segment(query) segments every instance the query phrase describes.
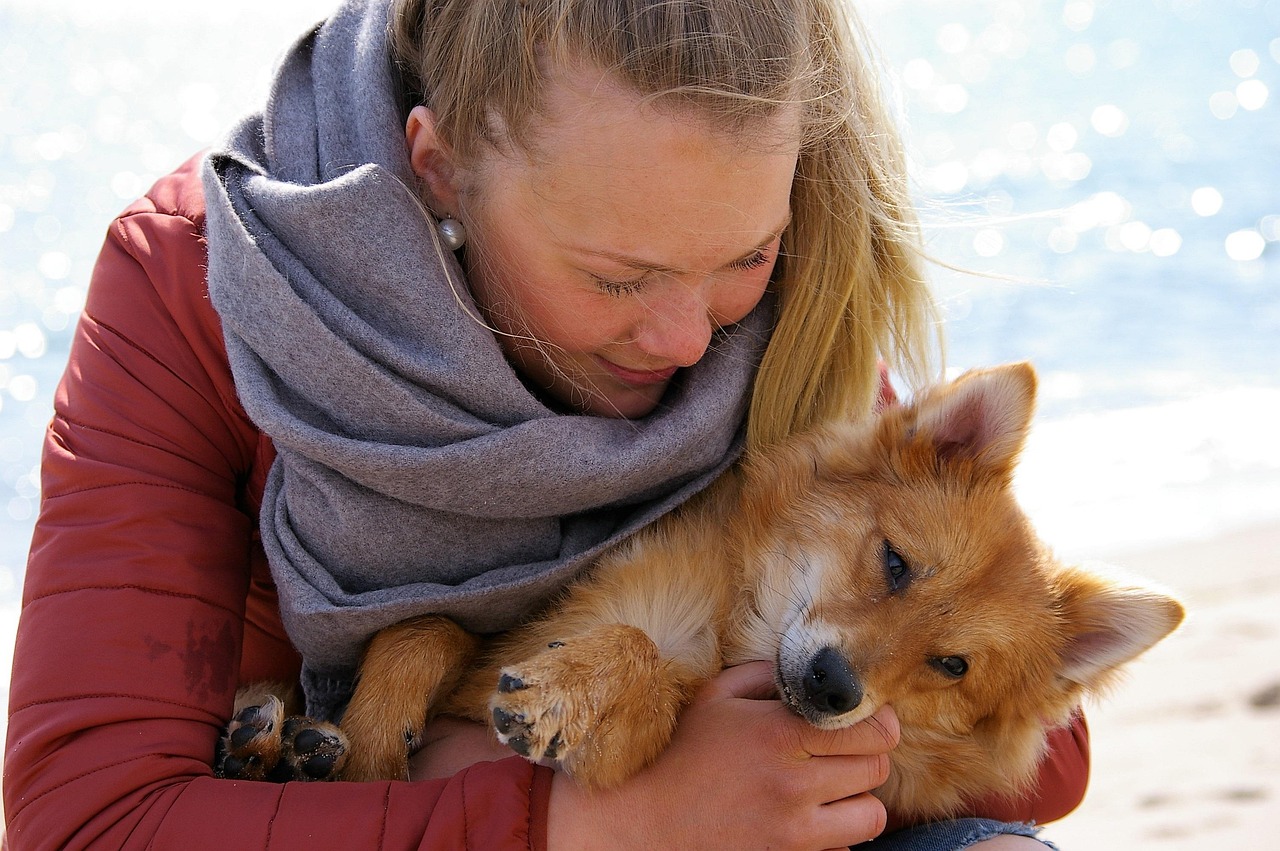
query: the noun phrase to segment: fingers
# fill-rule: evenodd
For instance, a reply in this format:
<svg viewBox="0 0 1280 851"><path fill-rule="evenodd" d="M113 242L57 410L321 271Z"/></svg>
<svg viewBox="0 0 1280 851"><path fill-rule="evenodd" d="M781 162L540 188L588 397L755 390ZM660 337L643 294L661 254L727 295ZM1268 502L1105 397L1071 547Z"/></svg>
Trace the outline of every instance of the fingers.
<svg viewBox="0 0 1280 851"><path fill-rule="evenodd" d="M770 662L757 661L742 664L727 668L709 682L702 690L698 699L711 700L734 698L760 700L775 698L777 693L774 677L774 667Z"/></svg>
<svg viewBox="0 0 1280 851"><path fill-rule="evenodd" d="M853 845L859 844L880 835L887 825L887 813L883 804L871 794L862 794L823 805L815 811L812 833L814 839L833 848L847 849Z"/></svg>
<svg viewBox="0 0 1280 851"><path fill-rule="evenodd" d="M858 796L876 789L885 783L889 777L890 763L887 754L870 756L834 756L811 760L805 769L804 781L807 795L813 800L825 803L832 803Z"/></svg>
<svg viewBox="0 0 1280 851"><path fill-rule="evenodd" d="M783 714L786 720L780 722L792 727L800 734L802 751L812 756L822 756L844 754L859 754L868 755L886 753L896 747L900 738L899 722L891 707L886 705L881 707L867 719L849 727L827 730L817 728L788 712ZM732 698L762 700L774 699L777 695L774 677L774 666L768 662L756 661L727 668L705 686L698 697L699 701Z"/></svg>
<svg viewBox="0 0 1280 851"><path fill-rule="evenodd" d="M845 754L873 755L886 754L898 745L900 737L900 727L897 717L890 706L884 705L868 718L850 727L829 730L819 729L801 721L801 746L805 752L813 756L825 756Z"/></svg>
<svg viewBox="0 0 1280 851"><path fill-rule="evenodd" d="M889 754L899 741L901 727L892 708L886 705L859 723L841 729L821 730L787 709L776 697L773 664L757 661L726 669L702 690L697 701L708 705L721 701L725 711L715 731L733 730L743 755L753 754L751 767L741 769L738 774L748 789L747 773L754 772L760 793L753 800L769 802L770 824L782 831L780 847L845 848L881 834L888 820L884 805L870 792L886 783L890 769Z"/></svg>
<svg viewBox="0 0 1280 851"><path fill-rule="evenodd" d="M776 700L773 665L762 661L729 668L703 687L682 715L670 745L653 764L618 787L580 799L575 788L552 792L549 837L551 846L574 847L571 837L584 836L582 847L594 847L602 830L610 833L614 847L657 847L841 849L870 840L884 829L887 818L883 804L870 793L889 777L889 752L898 739L898 723L892 709L884 708L859 724L840 730L818 730ZM577 823L590 829L575 833Z"/></svg>

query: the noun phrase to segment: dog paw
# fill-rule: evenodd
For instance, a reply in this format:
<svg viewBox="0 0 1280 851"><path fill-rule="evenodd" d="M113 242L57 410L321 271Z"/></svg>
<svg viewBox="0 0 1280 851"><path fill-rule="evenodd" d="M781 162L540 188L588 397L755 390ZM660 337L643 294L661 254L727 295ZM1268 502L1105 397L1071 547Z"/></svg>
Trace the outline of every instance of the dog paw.
<svg viewBox="0 0 1280 851"><path fill-rule="evenodd" d="M247 780L267 780L276 769L280 761L282 747L281 730L284 720L284 706L279 698L269 694L262 704L242 707L230 721L219 743L218 757L215 763L215 773L218 777Z"/></svg>
<svg viewBox="0 0 1280 851"><path fill-rule="evenodd" d="M538 674L521 674L507 669L499 677L498 696L493 699L492 712L493 722L500 741L520 754L534 761L558 759L566 750L564 732L566 727L581 728L583 719L565 711L565 703L551 696L554 690L543 687L531 688L527 682ZM581 730L577 729L570 739L575 745L581 737ZM517 696L514 692L529 692Z"/></svg>
<svg viewBox="0 0 1280 851"><path fill-rule="evenodd" d="M490 703L492 722L500 741L533 762L554 761L586 787L611 787L639 769L664 747L680 703L663 697L671 691L665 678L657 648L643 631L629 626L613 625L549 644L544 651L522 663L504 668Z"/></svg>
<svg viewBox="0 0 1280 851"><path fill-rule="evenodd" d="M339 776L350 752L348 741L341 731L334 725L299 716L286 719L282 727L281 765L288 765L288 773L292 779L307 780L330 780Z"/></svg>
<svg viewBox="0 0 1280 851"><path fill-rule="evenodd" d="M231 720L219 744L219 754L215 764L215 776L229 779L280 782L295 780L326 780L336 778L344 765L349 748L345 736L333 725L300 716L285 717L283 701L269 694L262 703L241 708Z"/></svg>

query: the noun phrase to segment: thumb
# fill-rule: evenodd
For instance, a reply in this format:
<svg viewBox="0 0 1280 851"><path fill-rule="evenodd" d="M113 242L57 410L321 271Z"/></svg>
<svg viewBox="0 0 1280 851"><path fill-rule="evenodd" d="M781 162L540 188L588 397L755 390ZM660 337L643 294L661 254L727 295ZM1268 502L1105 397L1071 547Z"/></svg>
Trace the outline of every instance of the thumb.
<svg viewBox="0 0 1280 851"><path fill-rule="evenodd" d="M773 699L777 697L773 664L763 661L756 661L733 666L725 669L707 684L703 691L703 696L708 699L720 699L735 698L761 700Z"/></svg>

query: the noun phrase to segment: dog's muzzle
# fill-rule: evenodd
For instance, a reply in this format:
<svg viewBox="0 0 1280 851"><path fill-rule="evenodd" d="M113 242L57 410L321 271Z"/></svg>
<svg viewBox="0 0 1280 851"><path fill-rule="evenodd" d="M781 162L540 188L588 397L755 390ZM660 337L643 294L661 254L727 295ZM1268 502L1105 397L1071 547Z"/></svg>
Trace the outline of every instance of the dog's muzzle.
<svg viewBox="0 0 1280 851"><path fill-rule="evenodd" d="M864 694L860 679L843 655L833 647L822 647L806 661L796 665L789 665L786 660L780 660L779 677L784 700L791 709L816 726L829 727L839 717L857 708L863 702Z"/></svg>

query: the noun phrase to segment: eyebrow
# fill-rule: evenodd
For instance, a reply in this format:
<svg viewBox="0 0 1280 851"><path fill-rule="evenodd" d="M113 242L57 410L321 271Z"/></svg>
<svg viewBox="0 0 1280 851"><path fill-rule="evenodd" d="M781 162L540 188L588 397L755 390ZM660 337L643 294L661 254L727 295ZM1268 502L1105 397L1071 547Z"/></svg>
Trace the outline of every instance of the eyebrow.
<svg viewBox="0 0 1280 851"><path fill-rule="evenodd" d="M649 262L642 259L614 252L582 249L583 254L610 260L637 270L662 274L679 274L686 270ZM761 251L780 238L792 221L792 215L789 211L783 222L766 238L748 251L724 264L720 269L726 269L744 261Z"/></svg>

